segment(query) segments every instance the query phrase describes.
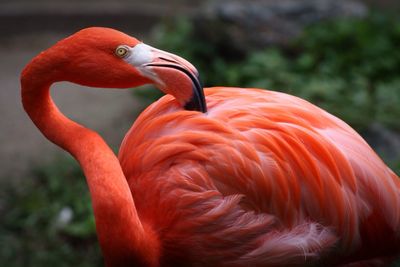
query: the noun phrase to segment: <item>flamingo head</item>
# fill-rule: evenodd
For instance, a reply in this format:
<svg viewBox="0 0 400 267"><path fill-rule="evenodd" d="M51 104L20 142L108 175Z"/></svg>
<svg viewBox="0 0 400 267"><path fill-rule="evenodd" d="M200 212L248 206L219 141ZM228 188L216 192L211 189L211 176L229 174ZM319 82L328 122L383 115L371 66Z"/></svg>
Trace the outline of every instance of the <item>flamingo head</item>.
<svg viewBox="0 0 400 267"><path fill-rule="evenodd" d="M198 72L192 64L178 56L152 47L141 42L134 38L116 30L108 28L93 27L84 29L61 41L41 54L41 58L52 58L51 71L52 82L59 81L68 81L87 86L107 88L129 88L151 83L167 94L172 94L185 109L206 112L206 107L203 90L199 78Z"/></svg>

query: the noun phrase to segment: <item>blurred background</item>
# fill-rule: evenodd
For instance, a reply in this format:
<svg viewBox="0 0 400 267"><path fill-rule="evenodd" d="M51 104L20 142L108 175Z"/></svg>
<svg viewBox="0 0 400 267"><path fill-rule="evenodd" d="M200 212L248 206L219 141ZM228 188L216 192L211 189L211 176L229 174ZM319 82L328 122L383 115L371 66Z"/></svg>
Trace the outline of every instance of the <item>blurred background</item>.
<svg viewBox="0 0 400 267"><path fill-rule="evenodd" d="M224 1L176 0L172 1L152 0L141 1L135 0L35 0L1 0L0 5L0 100L0 219L0 262L2 266L102 266L101 255L97 244L89 194L84 179L77 164L65 153L45 139L26 116L20 103L19 75L24 66L36 55L56 42L82 28L90 26L105 26L119 29L159 48L173 52L188 59L198 68L206 86L219 85L266 88L300 96L325 109L346 121L360 133L399 176L400 168L400 2L395 0L284 0ZM63 83L53 86L52 94L59 108L70 117L99 132L116 151L124 135L141 110L162 95L151 86L136 90L97 90Z"/></svg>

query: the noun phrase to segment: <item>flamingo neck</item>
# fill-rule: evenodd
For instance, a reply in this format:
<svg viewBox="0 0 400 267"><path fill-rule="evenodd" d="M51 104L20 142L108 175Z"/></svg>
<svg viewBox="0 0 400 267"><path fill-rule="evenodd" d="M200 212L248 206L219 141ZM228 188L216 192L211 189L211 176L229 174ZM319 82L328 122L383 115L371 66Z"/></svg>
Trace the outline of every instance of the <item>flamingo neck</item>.
<svg viewBox="0 0 400 267"><path fill-rule="evenodd" d="M58 109L51 98L49 89L52 82L37 82L39 73L35 73L34 68L30 67L25 70L21 77L22 89L22 100L24 108L34 123L48 139L74 156L80 164L85 174L90 191L96 224L96 228L99 241L107 267L130 266L158 266L158 240L153 231L139 220L132 195L118 160L113 152L105 142L97 133L78 124L64 116Z"/></svg>

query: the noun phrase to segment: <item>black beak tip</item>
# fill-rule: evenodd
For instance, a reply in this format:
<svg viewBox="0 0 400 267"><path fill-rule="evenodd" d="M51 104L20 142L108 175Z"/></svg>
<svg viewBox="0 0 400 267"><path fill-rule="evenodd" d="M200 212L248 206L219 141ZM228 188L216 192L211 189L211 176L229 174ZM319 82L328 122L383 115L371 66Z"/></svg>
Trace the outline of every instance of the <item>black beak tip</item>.
<svg viewBox="0 0 400 267"><path fill-rule="evenodd" d="M198 73L197 70L195 74L196 78L192 80L193 84L192 85L192 96L190 100L184 105L184 109L189 110L203 112L201 113L206 113L207 111L207 107L203 89L203 87Z"/></svg>

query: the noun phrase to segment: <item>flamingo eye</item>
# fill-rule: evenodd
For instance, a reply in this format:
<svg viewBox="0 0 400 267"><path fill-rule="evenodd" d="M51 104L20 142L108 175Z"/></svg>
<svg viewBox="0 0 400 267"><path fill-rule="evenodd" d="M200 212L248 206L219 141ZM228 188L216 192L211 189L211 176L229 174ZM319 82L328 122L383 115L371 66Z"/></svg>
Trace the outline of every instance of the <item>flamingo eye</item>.
<svg viewBox="0 0 400 267"><path fill-rule="evenodd" d="M121 45L123 46L118 46L115 51L115 53L118 57L122 58L126 57L129 53L130 50L129 49L127 46Z"/></svg>

